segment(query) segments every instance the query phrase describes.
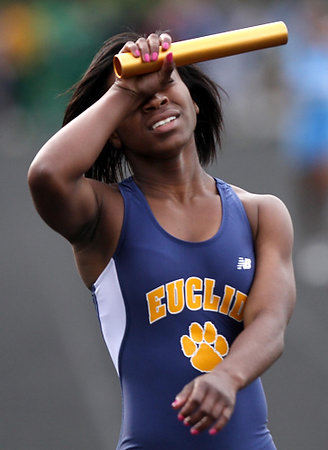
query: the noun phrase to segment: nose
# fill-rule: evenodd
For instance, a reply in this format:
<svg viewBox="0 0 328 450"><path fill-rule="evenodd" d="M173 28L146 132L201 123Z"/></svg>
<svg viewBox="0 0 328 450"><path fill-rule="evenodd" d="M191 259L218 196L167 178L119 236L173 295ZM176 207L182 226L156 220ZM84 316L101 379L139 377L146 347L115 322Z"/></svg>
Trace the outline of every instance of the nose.
<svg viewBox="0 0 328 450"><path fill-rule="evenodd" d="M159 93L157 93L150 97L143 106L143 110L146 112L149 112L160 108L168 103L168 98L165 94Z"/></svg>

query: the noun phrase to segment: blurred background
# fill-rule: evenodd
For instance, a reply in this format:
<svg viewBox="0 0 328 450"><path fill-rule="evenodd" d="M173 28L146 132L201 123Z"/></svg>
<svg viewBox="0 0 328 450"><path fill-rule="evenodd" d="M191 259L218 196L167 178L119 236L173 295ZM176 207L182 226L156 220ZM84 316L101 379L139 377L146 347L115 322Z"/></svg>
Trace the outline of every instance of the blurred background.
<svg viewBox="0 0 328 450"><path fill-rule="evenodd" d="M265 50L204 63L201 67L229 93L223 99L226 126L222 150L210 173L253 192L275 194L283 200L291 212L295 229L295 248L294 257L298 291L298 303L287 333L285 354L263 377L269 408L269 426L279 450L317 450L327 448L328 366L327 356L328 260L328 1L270 1L168 0L161 2L134 0L98 0L62 1L58 0L4 1L0 3L0 65L1 257L1 327L0 448L6 450L115 449L121 422L121 399L119 382L103 341L90 293L78 278L69 244L41 221L33 206L26 182L27 170L37 151L60 127L69 96L62 94L83 75L93 56L109 36L128 29L149 33L157 29L170 29L175 41L284 19L289 28L290 38L288 46Z"/></svg>

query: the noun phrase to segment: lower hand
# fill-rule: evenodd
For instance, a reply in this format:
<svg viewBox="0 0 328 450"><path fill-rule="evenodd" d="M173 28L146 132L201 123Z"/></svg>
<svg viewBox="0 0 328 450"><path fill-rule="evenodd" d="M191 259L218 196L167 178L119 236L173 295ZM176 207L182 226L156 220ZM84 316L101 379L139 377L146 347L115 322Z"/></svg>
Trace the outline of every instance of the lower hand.
<svg viewBox="0 0 328 450"><path fill-rule="evenodd" d="M172 407L176 410L180 409L178 416L179 420L184 420L184 425L191 425L191 434L197 434L202 431L211 426L210 434L215 434L223 428L229 420L233 412L235 404L236 398L237 387L229 375L221 370L216 372L212 372L199 376L186 385L176 397L175 401L172 403Z"/></svg>

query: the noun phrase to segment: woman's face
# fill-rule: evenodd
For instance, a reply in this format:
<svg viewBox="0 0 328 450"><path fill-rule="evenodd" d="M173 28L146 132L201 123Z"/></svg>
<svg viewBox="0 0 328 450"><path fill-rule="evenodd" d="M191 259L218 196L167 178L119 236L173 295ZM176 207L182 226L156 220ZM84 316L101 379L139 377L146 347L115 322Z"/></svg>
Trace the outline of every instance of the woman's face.
<svg viewBox="0 0 328 450"><path fill-rule="evenodd" d="M169 158L177 155L185 148L193 147L193 150L196 150L194 135L197 119L198 108L191 98L189 90L180 77L176 69L171 74L171 80L165 89L158 92L145 102L136 110L130 113L117 129L112 139L114 145L122 148L127 157L134 156L152 157L157 156L161 158Z"/></svg>

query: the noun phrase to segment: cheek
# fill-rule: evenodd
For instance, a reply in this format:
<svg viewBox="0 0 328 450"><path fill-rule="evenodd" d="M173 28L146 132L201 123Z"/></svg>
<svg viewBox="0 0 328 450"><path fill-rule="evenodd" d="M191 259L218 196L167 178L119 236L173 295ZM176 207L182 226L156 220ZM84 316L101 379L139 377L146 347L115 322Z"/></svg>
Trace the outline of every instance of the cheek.
<svg viewBox="0 0 328 450"><path fill-rule="evenodd" d="M140 123L139 126L135 119L134 120L126 119L116 130L117 135L118 135L123 146L128 147L130 147L131 143L135 143L134 144L138 141L138 137L140 129Z"/></svg>
<svg viewBox="0 0 328 450"><path fill-rule="evenodd" d="M193 102L191 102L188 109L189 111L189 115L193 130L194 131L196 127L197 123L197 114L195 108L195 106Z"/></svg>
<svg viewBox="0 0 328 450"><path fill-rule="evenodd" d="M197 113L196 111L198 107L197 106L194 102L187 87L185 85L184 87L184 91L182 92L184 100L184 110L186 115L187 115L190 122L192 124L193 130L195 129L197 121Z"/></svg>

